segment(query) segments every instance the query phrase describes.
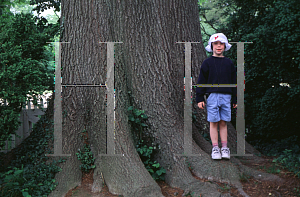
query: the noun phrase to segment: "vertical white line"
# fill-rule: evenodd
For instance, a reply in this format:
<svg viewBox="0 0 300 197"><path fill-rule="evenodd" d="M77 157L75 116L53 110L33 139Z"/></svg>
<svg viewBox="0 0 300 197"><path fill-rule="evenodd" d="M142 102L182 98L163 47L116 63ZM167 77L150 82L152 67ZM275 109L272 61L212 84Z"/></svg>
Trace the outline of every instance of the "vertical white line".
<svg viewBox="0 0 300 197"><path fill-rule="evenodd" d="M54 110L54 154L45 154L48 156L71 156L71 154L62 154L62 99L61 94L62 90L61 81L61 43L70 43L68 42L53 42L55 46L55 89Z"/></svg>
<svg viewBox="0 0 300 197"><path fill-rule="evenodd" d="M185 93L184 112L184 151L187 155L191 155L192 153L192 114L191 95L191 90L190 92L191 86L191 80L189 80L191 76L191 42L186 42L185 45Z"/></svg>

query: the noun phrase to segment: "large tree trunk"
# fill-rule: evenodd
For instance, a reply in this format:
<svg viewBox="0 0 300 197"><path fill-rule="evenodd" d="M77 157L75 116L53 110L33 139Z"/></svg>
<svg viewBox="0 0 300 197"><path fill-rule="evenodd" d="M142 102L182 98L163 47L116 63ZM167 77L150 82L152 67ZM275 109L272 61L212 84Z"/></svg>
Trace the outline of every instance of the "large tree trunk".
<svg viewBox="0 0 300 197"><path fill-rule="evenodd" d="M82 147L83 143L79 136L81 131L86 128L89 135L89 140L96 159L96 168L94 172L94 191L101 191L102 175L111 193L130 197L151 196L163 196L159 187L145 168L135 149L127 116L127 109L129 105L129 97L127 92L131 90L133 107L144 110L148 116L150 126L149 131L161 147L161 151L157 155L158 162L166 169L166 181L170 186L184 189L185 193L194 192L194 196L221 196L215 185L195 179L189 169L187 163L191 165L193 173L199 177L233 184L243 193L239 178L240 170L254 174L257 172L241 165L238 159L233 158L229 161L213 161L210 156L211 146L199 133L199 131L210 132L204 110L200 111L193 103L193 108L198 112L197 121L193 126L193 155L198 153L199 157L181 157L176 154L183 153L184 105L184 45L175 43L187 41L196 42L202 40L200 32L199 18L196 0L180 1L176 0L139 1L101 0L97 1L89 0L76 2L63 0L62 5L63 31L61 40L72 44L63 44L62 63L63 68L62 77L64 84L104 84L106 79L106 45L98 42L124 42L115 46L115 86L116 90L115 131L116 153L125 156L98 156L106 152L105 89L97 87L71 87L63 88L63 108L67 113L63 125L64 153L73 155L65 163L60 166L64 169L55 176L59 184L51 196L64 196L68 190L80 184L81 174L75 152ZM192 44L192 68L193 84L195 84L200 71L200 65L206 57L203 44ZM236 132L230 123L228 126L229 146L233 150L236 137ZM253 153L253 148L247 144L248 150ZM264 173L260 178L270 178ZM91 114L86 114L89 109Z"/></svg>

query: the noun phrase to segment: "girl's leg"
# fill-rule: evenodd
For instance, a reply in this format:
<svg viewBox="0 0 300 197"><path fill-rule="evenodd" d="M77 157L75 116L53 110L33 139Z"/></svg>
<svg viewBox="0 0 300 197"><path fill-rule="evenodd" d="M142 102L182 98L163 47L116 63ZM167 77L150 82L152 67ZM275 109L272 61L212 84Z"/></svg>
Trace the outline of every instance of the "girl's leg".
<svg viewBox="0 0 300 197"><path fill-rule="evenodd" d="M219 122L220 136L222 144L222 147L224 147L224 143L227 148L227 123L225 121L221 120Z"/></svg>
<svg viewBox="0 0 300 197"><path fill-rule="evenodd" d="M218 144L218 132L217 128L218 126L218 122L210 122L210 135L213 146L214 144Z"/></svg>

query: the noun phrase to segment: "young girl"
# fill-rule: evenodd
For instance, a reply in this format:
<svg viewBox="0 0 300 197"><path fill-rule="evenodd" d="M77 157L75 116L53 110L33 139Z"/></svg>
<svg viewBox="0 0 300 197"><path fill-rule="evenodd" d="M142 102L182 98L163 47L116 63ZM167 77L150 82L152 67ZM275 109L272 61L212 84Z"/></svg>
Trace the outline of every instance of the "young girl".
<svg viewBox="0 0 300 197"><path fill-rule="evenodd" d="M209 96L207 99L207 121L210 122L210 135L213 147L212 150L212 159L222 159L220 158L230 159L230 151L227 145L227 123L225 122L231 121L231 109L230 102L232 97L233 108L236 108L236 96L237 92L236 87L196 87L196 99L199 108L203 109L205 107L204 98L204 94L208 92ZM230 59L223 56L223 52L228 50L232 47L228 42L227 37L222 33L216 33L211 36L209 40L208 45L205 49L209 52L213 52L213 55L205 60L204 61L201 66L200 72L197 84L236 84L236 69ZM218 144L218 132L217 128L219 124L220 135L222 145L221 152Z"/></svg>

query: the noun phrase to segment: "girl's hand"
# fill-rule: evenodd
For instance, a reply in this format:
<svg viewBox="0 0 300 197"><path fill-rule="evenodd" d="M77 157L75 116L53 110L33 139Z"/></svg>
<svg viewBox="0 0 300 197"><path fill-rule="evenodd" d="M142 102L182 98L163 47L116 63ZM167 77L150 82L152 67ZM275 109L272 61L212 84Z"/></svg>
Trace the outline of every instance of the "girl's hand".
<svg viewBox="0 0 300 197"><path fill-rule="evenodd" d="M199 108L204 109L203 107L205 107L205 105L204 100L203 102L199 102L198 105ZM202 107L202 105L203 105L203 106Z"/></svg>
<svg viewBox="0 0 300 197"><path fill-rule="evenodd" d="M237 106L237 104L233 104L233 108L236 108Z"/></svg>

